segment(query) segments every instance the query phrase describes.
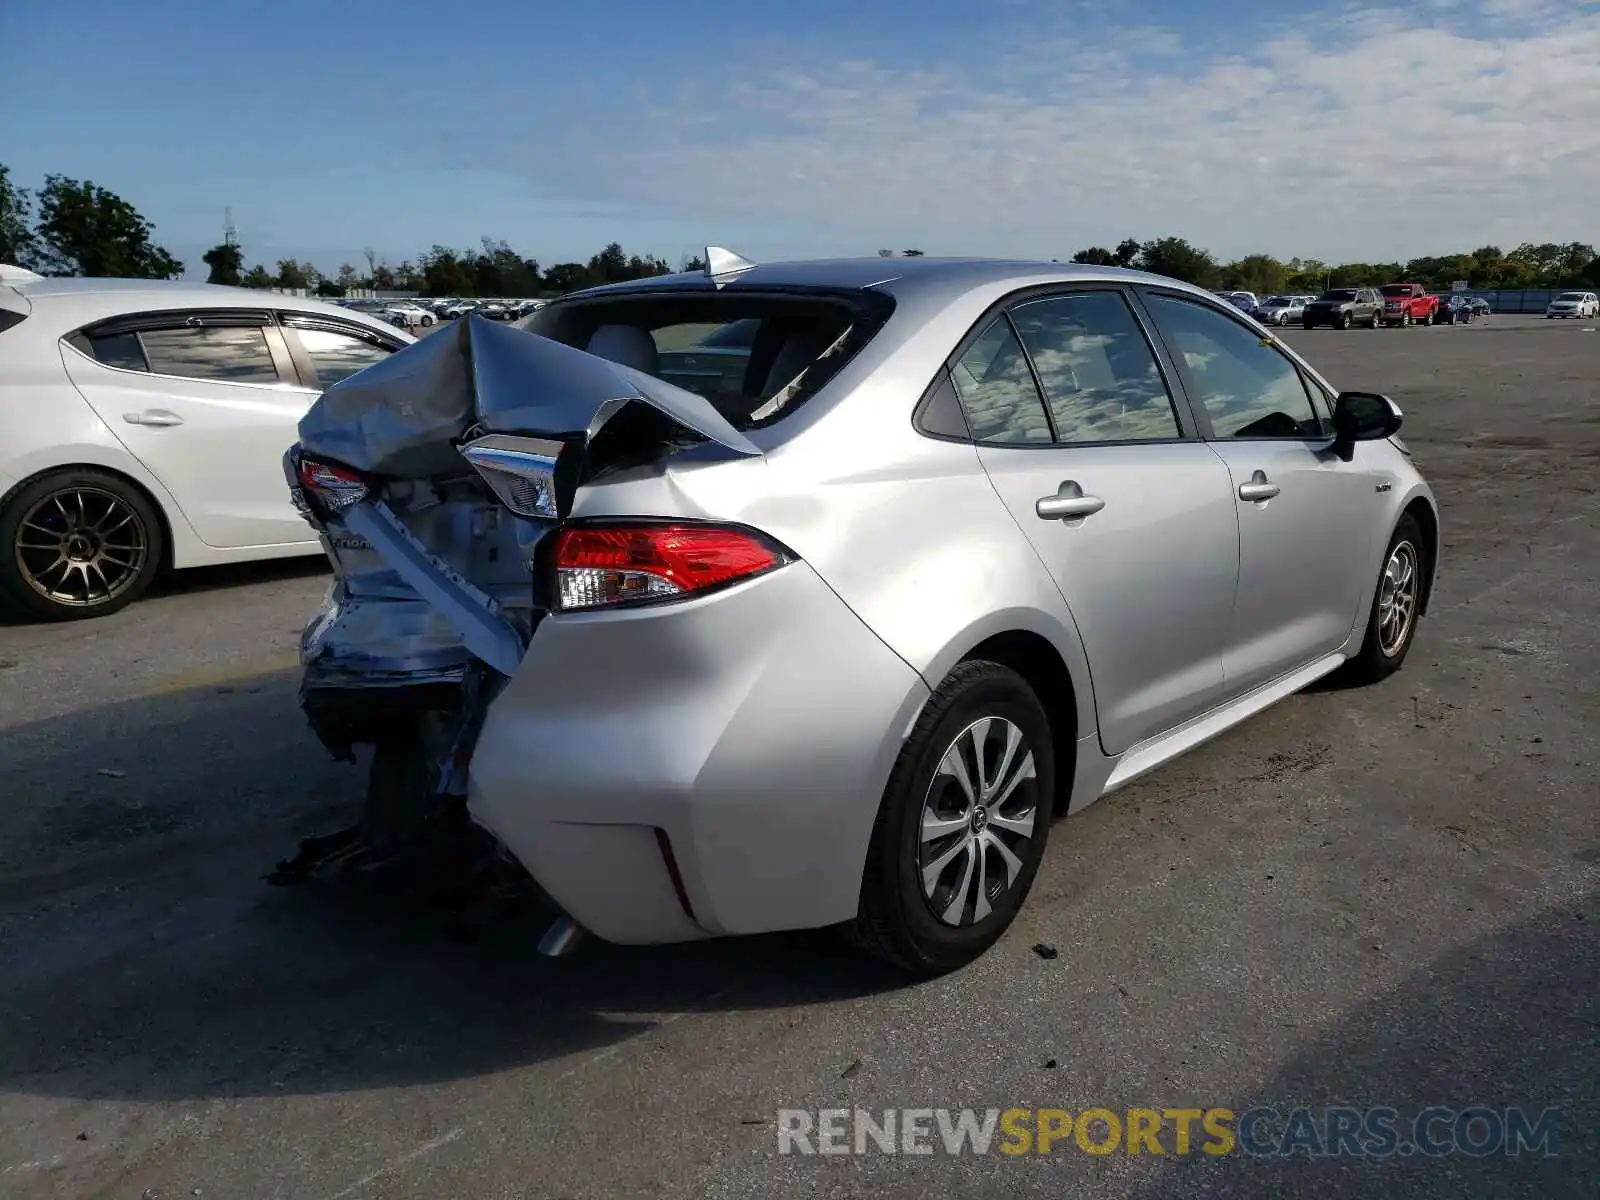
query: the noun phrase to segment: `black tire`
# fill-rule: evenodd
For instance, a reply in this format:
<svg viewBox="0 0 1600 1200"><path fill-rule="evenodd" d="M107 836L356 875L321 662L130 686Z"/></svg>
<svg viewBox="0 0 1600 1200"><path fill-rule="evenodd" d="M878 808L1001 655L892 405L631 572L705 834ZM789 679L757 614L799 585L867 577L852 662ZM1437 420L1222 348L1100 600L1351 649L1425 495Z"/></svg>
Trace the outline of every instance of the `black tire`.
<svg viewBox="0 0 1600 1200"><path fill-rule="evenodd" d="M1375 310L1371 318L1370 325L1371 329L1376 330L1380 328L1382 324L1381 310Z"/></svg>
<svg viewBox="0 0 1600 1200"><path fill-rule="evenodd" d="M1024 901L1042 861L1054 805L1055 768L1049 719L1034 692L1016 672L992 661L961 662L934 692L901 752L883 797L867 855L857 918L840 929L851 943L907 972L927 977L955 970L980 956L1004 934ZM989 825L982 794L967 804L971 826L923 844L924 809L938 815L943 798L963 796L939 769L950 750L970 751L969 731L985 717L1001 718L1020 731L1025 750L1033 753L1033 778L1019 783L1004 807L993 802L992 812L1020 820L1023 804L1031 804L1031 832L1024 841ZM991 838L1002 837L1021 865L1009 882L1001 869L1001 892L981 898L961 871L971 850L957 852L956 838L979 847L987 862L1003 868L1004 860L978 840L987 826ZM937 846L940 858L957 853L937 879L961 877L958 886L941 892L942 882L924 889L921 854ZM932 890L941 904L959 893L962 898L954 925L936 914ZM991 727L990 748L996 755L1006 729ZM986 916L978 917L981 904L991 907ZM1014 768L1027 760L1012 758Z"/></svg>
<svg viewBox="0 0 1600 1200"><path fill-rule="evenodd" d="M138 488L111 474L90 468L73 468L50 472L14 489L0 501L0 604L38 620L61 621L102 617L120 610L144 593L161 568L165 552L165 530L156 508ZM121 553L122 538L142 542L142 554L128 554L129 569L116 575L116 585L106 585L104 598L93 597L98 585L87 582L83 601L75 603L46 594L48 587L64 588L65 576L61 583L52 583L53 568L42 567L52 551L33 549L60 537L63 547L74 532L65 515L58 523L54 513L43 514L42 524L33 522L41 505L52 506L56 497L63 497L66 507L57 512L77 511L75 495L86 496L88 523L95 520L99 503L112 501L121 506L117 520L127 519L117 529L129 532L113 539ZM101 559L101 578L106 576L110 560ZM29 544L19 549L19 534ZM22 529L25 517L31 519L27 530ZM87 566L80 577L89 582ZM43 577L39 586L29 581Z"/></svg>
<svg viewBox="0 0 1600 1200"><path fill-rule="evenodd" d="M1423 600L1429 585L1426 546L1420 526L1408 512L1402 515L1388 544L1375 588L1364 641L1358 654L1346 663L1341 672L1346 682L1357 685L1376 683L1398 671L1405 661L1414 640ZM1413 581L1409 619L1397 642L1384 634L1384 601L1390 566L1402 546L1410 547Z"/></svg>

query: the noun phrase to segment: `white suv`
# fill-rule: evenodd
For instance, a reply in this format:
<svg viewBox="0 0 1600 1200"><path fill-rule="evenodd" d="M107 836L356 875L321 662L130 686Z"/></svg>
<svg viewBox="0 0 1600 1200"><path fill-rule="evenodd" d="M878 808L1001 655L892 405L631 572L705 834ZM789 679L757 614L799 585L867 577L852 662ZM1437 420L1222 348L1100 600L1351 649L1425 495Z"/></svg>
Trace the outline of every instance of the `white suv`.
<svg viewBox="0 0 1600 1200"><path fill-rule="evenodd" d="M135 599L164 565L180 568L318 553L322 549L297 512L283 484L281 456L296 439L299 419L324 388L386 357L413 339L370 315L313 300L234 288L136 279L45 278L10 267L0 268L0 604L46 620L109 614Z"/></svg>

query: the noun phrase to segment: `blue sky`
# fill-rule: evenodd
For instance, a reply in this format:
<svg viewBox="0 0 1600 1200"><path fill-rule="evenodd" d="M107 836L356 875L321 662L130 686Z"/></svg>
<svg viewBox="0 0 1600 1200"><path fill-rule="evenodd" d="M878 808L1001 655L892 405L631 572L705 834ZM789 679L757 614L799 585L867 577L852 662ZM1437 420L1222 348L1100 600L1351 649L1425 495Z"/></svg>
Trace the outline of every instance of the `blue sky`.
<svg viewBox="0 0 1600 1200"><path fill-rule="evenodd" d="M0 3L0 74L6 102L0 159L24 187L52 171L110 186L156 223L158 240L195 268L231 205L249 262L303 257L330 271L370 247L395 264L435 243L468 247L489 234L546 263L587 255L609 240L675 260L711 240L760 259L920 246L930 252L1064 257L1086 244L1178 233L1227 256L1250 252L1375 259L1526 240L1600 240L1600 11L1594 0L1425 0L1304 6L1281 0L923 0L919 3L589 0L572 2L279 0L269 5L161 0L53 3Z"/></svg>

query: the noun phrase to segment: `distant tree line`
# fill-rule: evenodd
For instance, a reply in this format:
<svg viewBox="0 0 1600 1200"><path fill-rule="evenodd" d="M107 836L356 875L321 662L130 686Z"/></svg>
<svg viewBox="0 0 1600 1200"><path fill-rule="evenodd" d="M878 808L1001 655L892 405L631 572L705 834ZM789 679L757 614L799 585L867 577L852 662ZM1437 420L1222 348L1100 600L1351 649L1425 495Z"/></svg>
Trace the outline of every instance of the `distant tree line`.
<svg viewBox="0 0 1600 1200"><path fill-rule="evenodd" d="M1600 261L1593 246L1582 242L1524 244L1508 252L1488 245L1467 253L1416 258L1406 262L1341 263L1253 254L1225 263L1179 236L1146 240L1126 238L1113 249L1091 246L1072 255L1073 262L1136 268L1216 289L1243 289L1258 293L1315 292L1330 286L1362 286L1407 280L1441 290L1462 279L1478 290L1579 286L1600 287ZM373 250L364 251L364 268L347 262L327 276L311 263L290 259L247 267L240 245L225 241L202 254L210 282L258 288L303 289L334 298L352 290L407 291L429 296L534 297L669 273L673 268L659 256L628 253L615 241L585 261L560 262L547 267L518 253L507 243L484 236L478 249L459 250L439 245L394 267ZM0 262L24 266L47 274L171 278L181 275L185 265L153 241L154 227L124 199L92 182L48 174L36 193L12 184L8 169L0 163ZM698 256L681 259L679 270L701 270L705 265ZM921 257L921 249L906 249L899 256ZM896 251L878 250L879 256L894 257Z"/></svg>
<svg viewBox="0 0 1600 1200"><path fill-rule="evenodd" d="M1508 252L1490 244L1468 253L1421 257L1402 262L1328 264L1318 260L1294 258L1284 261L1265 254L1251 254L1230 262L1219 262L1212 254L1177 236L1144 241L1127 237L1113 249L1090 247L1073 254L1072 262L1140 269L1214 289L1251 291L1258 294L1319 292L1327 287L1376 286L1393 282L1417 282L1435 290L1447 290L1455 281L1465 280L1473 290L1558 288L1579 285L1600 286L1600 258L1592 245L1580 242L1535 244L1527 242Z"/></svg>

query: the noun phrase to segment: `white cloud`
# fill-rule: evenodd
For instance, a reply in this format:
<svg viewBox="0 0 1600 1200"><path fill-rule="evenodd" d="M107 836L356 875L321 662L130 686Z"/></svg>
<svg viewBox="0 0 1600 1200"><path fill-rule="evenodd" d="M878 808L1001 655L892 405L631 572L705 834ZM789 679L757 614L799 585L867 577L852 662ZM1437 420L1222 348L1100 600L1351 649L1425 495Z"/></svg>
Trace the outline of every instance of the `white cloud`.
<svg viewBox="0 0 1600 1200"><path fill-rule="evenodd" d="M615 195L697 219L795 229L808 246L924 245L931 251L1065 256L1082 245L1175 233L1227 255L1255 250L1374 260L1502 242L1591 236L1600 195L1600 7L1586 0L1474 0L1445 9L1351 7L1311 19L1285 18L1269 36L1221 50L1184 44L1172 30L1142 25L1084 35L1070 7L1055 8L1054 28L1015 26L942 59L913 63L882 53L838 58L814 46L721 60L719 74L647 103L632 131L597 130L574 167L589 195Z"/></svg>

